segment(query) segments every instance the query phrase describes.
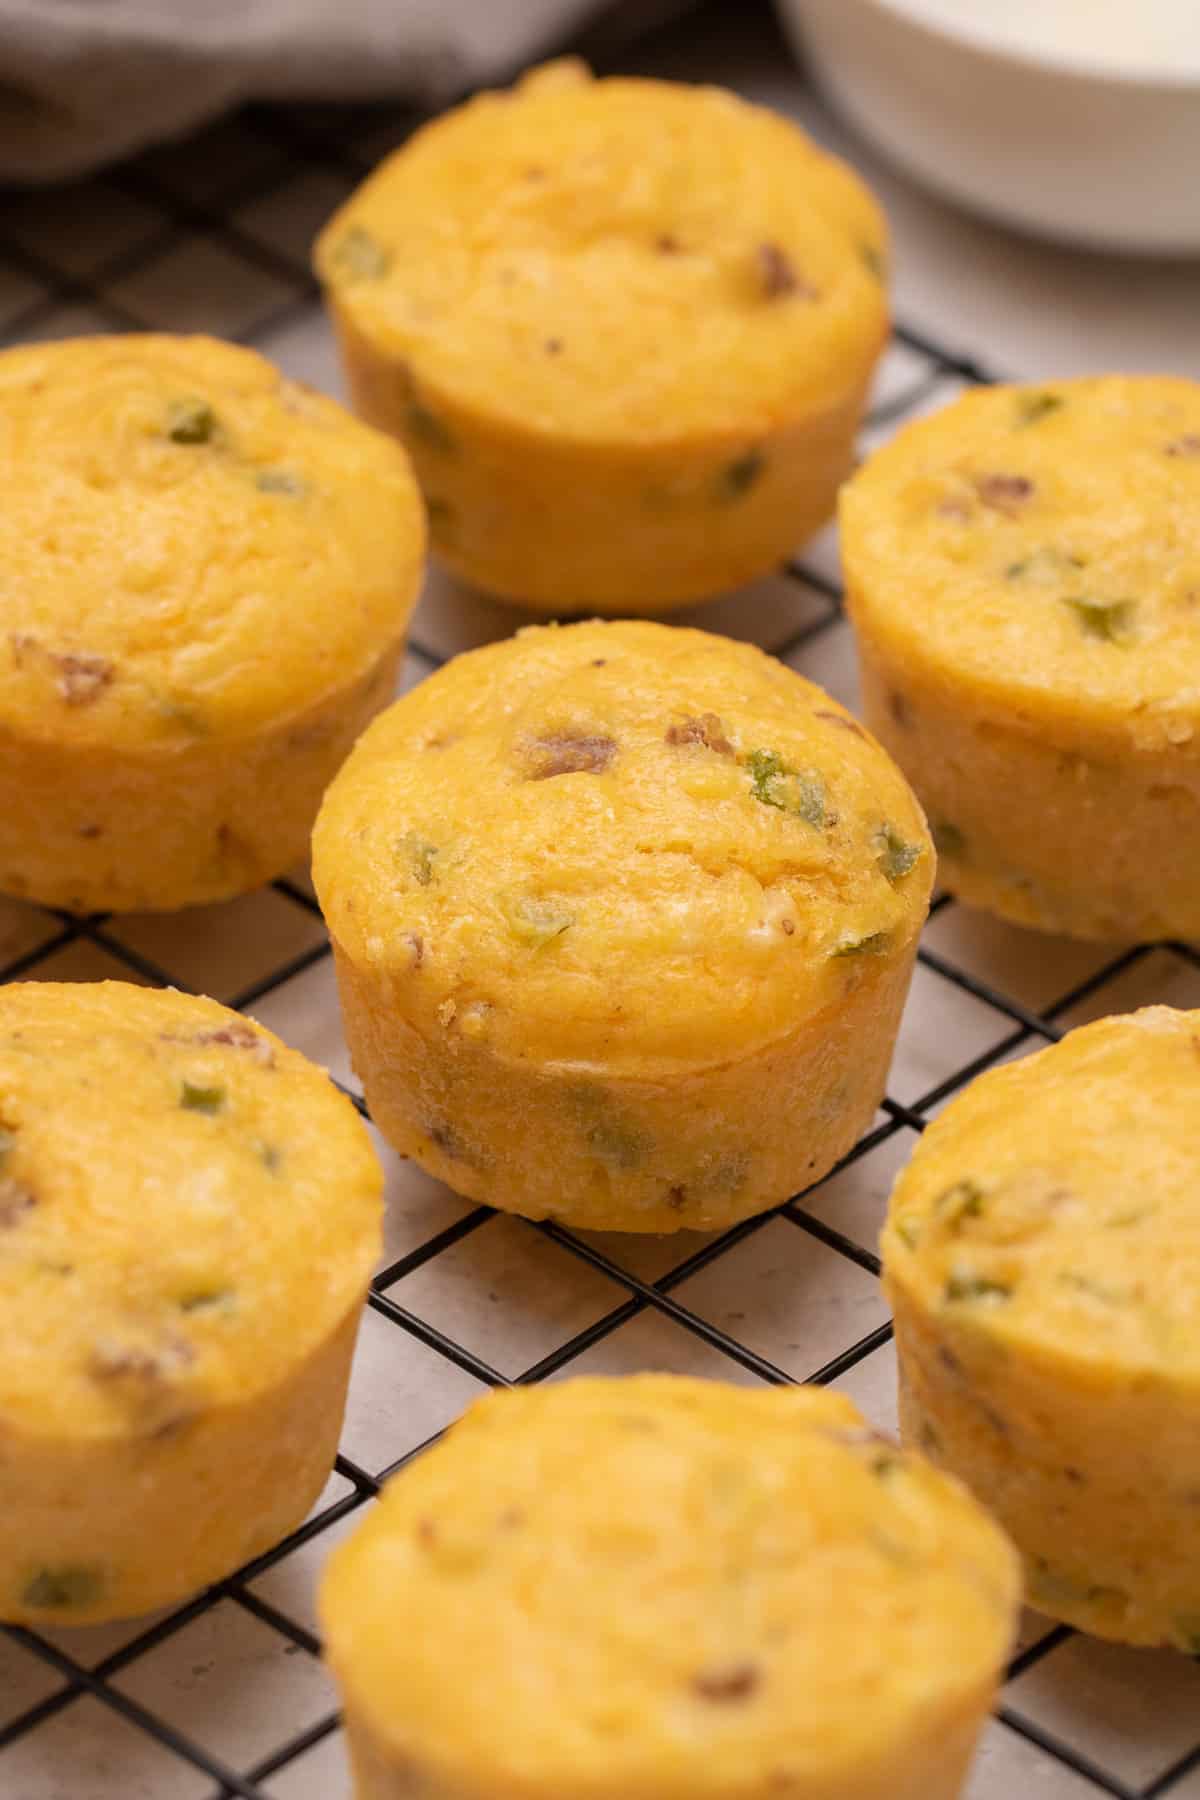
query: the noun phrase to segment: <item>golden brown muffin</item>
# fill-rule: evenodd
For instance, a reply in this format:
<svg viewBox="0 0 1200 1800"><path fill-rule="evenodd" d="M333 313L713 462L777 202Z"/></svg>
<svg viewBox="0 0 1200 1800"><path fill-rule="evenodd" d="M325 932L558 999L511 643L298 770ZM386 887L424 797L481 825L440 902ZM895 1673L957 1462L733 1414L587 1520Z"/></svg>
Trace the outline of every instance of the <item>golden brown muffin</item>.
<svg viewBox="0 0 1200 1800"><path fill-rule="evenodd" d="M887 325L885 222L862 181L785 119L717 88L628 79L597 80L571 60L540 69L507 92L486 92L422 129L352 196L321 234L316 255L357 410L406 442L427 498L434 546L443 561L468 580L544 612L657 612L738 585L770 569L830 517Z"/></svg>
<svg viewBox="0 0 1200 1800"><path fill-rule="evenodd" d="M846 1398L819 1388L757 1391L665 1375L514 1389L479 1402L443 1442L392 1481L362 1527L330 1560L319 1599L330 1659L344 1696L359 1800L562 1800L905 1800L953 1800L1012 1638L1019 1572L1011 1547L960 1486L869 1430Z"/></svg>
<svg viewBox="0 0 1200 1800"><path fill-rule="evenodd" d="M0 987L0 1621L40 1625L92 1623L178 1602L266 1549L300 1522L325 1483L333 1462L361 1303L380 1248L381 1174L362 1122L322 1074L266 1031L210 1000L108 982L93 985L32 983Z"/></svg>
<svg viewBox="0 0 1200 1800"><path fill-rule="evenodd" d="M966 1481L1008 1530L1024 1554L1031 1604L1094 1634L1137 1644L1171 1644L1200 1655L1200 1223L1200 1014L1156 1007L1084 1026L1050 1049L980 1077L931 1125L893 1195L882 1246L902 1372L901 1416L907 1438Z"/></svg>
<svg viewBox="0 0 1200 1800"><path fill-rule="evenodd" d="M849 606L858 639L867 720L913 782L935 829L942 882L962 898L1019 922L1080 937L1137 940L1200 936L1200 383L1161 377L1107 377L977 391L903 431L850 482L842 502L842 542Z"/></svg>
<svg viewBox="0 0 1200 1800"><path fill-rule="evenodd" d="M75 911L171 908L229 897L274 877L302 856L323 789L370 717L390 698L423 558L423 507L402 451L322 397L286 381L255 352L203 338L128 335L40 345L0 353L0 805L0 890Z"/></svg>
<svg viewBox="0 0 1200 1800"><path fill-rule="evenodd" d="M334 942L347 1037L376 1122L395 1146L463 1193L503 1208L592 1228L655 1231L720 1228L780 1202L827 1171L869 1123L881 1096L932 880L933 858L920 809L888 757L828 695L750 645L646 622L539 627L453 661L375 721L328 792L314 837L314 880Z"/></svg>

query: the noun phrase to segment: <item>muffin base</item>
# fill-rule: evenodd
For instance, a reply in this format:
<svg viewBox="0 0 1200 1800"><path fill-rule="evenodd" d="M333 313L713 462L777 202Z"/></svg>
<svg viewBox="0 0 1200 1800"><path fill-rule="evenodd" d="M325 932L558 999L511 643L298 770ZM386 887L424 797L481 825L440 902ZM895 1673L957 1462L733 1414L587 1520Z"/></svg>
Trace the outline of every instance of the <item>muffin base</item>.
<svg viewBox="0 0 1200 1800"><path fill-rule="evenodd" d="M839 486L852 469L854 441L881 342L868 345L844 392L830 404L768 430L676 444L558 442L475 412L416 385L408 365L370 344L331 295L330 304L353 406L362 419L402 439L415 467L429 510L432 548L439 560L466 582L538 612L654 615L729 590L771 571L832 517Z"/></svg>
<svg viewBox="0 0 1200 1800"><path fill-rule="evenodd" d="M5 1506L0 1521L0 1621L36 1626L92 1624L136 1615L184 1600L272 1546L301 1522L326 1483L336 1452L361 1308L357 1303L316 1351L278 1382L242 1403L223 1404L165 1425L148 1435L74 1440L12 1438L4 1451ZM60 1604L31 1605L27 1595L40 1579L48 1596L58 1585Z"/></svg>
<svg viewBox="0 0 1200 1800"><path fill-rule="evenodd" d="M748 1780L735 1786L705 1786L702 1800L778 1800L782 1792L797 1800L957 1800L964 1783L980 1729L994 1700L992 1686L982 1687L969 1704L928 1722L928 1733L899 1752L892 1741L884 1753L863 1757L863 1766L851 1774L814 1776L812 1780L788 1779L786 1788L777 1780ZM347 1694L345 1724L355 1782L355 1800L434 1800L562 1800L561 1783L540 1781L535 1774L512 1775L487 1769L471 1782L447 1778L400 1757L373 1733L354 1707L352 1694ZM572 1800L696 1800L696 1785L665 1779L634 1787L622 1778L618 1784L572 1784Z"/></svg>
<svg viewBox="0 0 1200 1800"><path fill-rule="evenodd" d="M964 1481L1012 1538L1023 1556L1029 1605L1093 1635L1133 1645L1174 1647L1200 1653L1200 1555L1195 1524L1200 1488L1200 1393L1142 1381L1120 1369L1074 1367L1045 1354L1001 1354L967 1319L953 1325L934 1317L893 1279L889 1284L900 1367L900 1417L903 1440Z"/></svg>
<svg viewBox="0 0 1200 1800"><path fill-rule="evenodd" d="M322 794L365 726L392 697L404 641L390 645L363 676L323 697L307 711L271 725L249 739L233 741L181 733L179 740L129 747L0 737L0 892L73 912L167 910L218 901L257 888L304 858Z"/></svg>
<svg viewBox="0 0 1200 1800"><path fill-rule="evenodd" d="M1023 925L1084 939L1131 942L1200 938L1200 738L1138 748L1127 720L1107 731L1063 712L1040 720L989 703L885 653L858 632L864 720L910 780L928 816L939 853L939 883L965 901Z"/></svg>
<svg viewBox="0 0 1200 1800"><path fill-rule="evenodd" d="M471 1036L472 1015L449 1017L436 1042L423 1037L403 1015L404 974L383 977L357 966L335 941L334 947L345 1032L375 1123L394 1147L465 1196L526 1217L555 1219L579 1229L667 1233L682 1229L717 1231L780 1204L827 1173L869 1125L883 1092L916 952L916 939L884 958L848 959L844 999L769 1046L732 1061L652 1079L636 1079L581 1065L515 1064L495 1057L483 1036Z"/></svg>

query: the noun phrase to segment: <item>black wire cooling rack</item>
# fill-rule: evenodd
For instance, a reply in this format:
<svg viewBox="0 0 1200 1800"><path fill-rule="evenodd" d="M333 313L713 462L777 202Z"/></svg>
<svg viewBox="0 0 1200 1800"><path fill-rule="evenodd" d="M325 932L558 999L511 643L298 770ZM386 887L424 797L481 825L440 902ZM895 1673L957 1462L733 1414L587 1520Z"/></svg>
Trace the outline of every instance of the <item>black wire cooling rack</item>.
<svg viewBox="0 0 1200 1800"><path fill-rule="evenodd" d="M922 1091L916 1078L884 1100L874 1127L818 1187L713 1239L663 1240L649 1262L623 1239L583 1238L555 1223L517 1223L612 1287L613 1301L514 1376L427 1315L438 1306L404 1304L406 1281L419 1296L495 1217L484 1207L465 1209L400 1254L374 1278L368 1308L391 1329L387 1348L399 1370L420 1346L480 1388L543 1380L579 1365L599 1368L624 1327L640 1319L666 1321L703 1349L708 1371L742 1381L844 1383L887 1357L891 1326L882 1319L832 1349L799 1318L784 1356L769 1355L754 1312L762 1281L747 1278L737 1309L695 1302L703 1278L759 1234L784 1229L806 1263L832 1257L873 1278L879 1195L853 1186L881 1158L894 1166L940 1104L988 1066L1056 1039L1079 1018L1160 999L1198 1003L1200 954L1178 942L1108 954L1042 944L1037 977L1026 976L1020 950L1034 938L972 917L940 895L920 952L917 980L964 1000L974 1021L971 1046ZM304 252L316 225L416 119L315 109L252 110L191 140L64 192L16 198L0 211L0 334L9 342L90 330L210 329L261 349L295 373L329 382L333 366ZM263 1800L333 1795L341 1780L321 1758L339 1728L330 1690L306 1679L311 1717L244 1764L218 1710L199 1731L130 1677L200 1620L219 1621L205 1640L217 1662L230 1607L254 1619L281 1652L311 1666L320 1648L311 1626L265 1595L260 1580L358 1515L386 1478L433 1440L429 1436L378 1468L369 1455L338 1455L336 1490L296 1533L227 1580L122 1639L98 1659L70 1635L6 1627L0 1641L0 1793L5 1800L186 1795ZM1026 1788L1044 1800L1068 1800L1095 1790L1126 1800L1200 1797L1200 1668L1185 1659L1101 1647L1042 1620L1025 1632L971 1797L999 1800ZM0 969L0 981L56 974L82 948L134 980L183 988L204 986L195 957L151 956L126 921L20 908L22 949ZM792 621L766 648L821 681L844 654L846 629L830 561L819 558L783 570L765 615ZM898 323L882 398L869 420L869 438L963 386L992 379L987 368ZM273 884L304 943L225 995L236 1008L262 1007L329 957L315 902L300 877ZM446 659L427 606L419 616L409 671L418 677ZM94 1730L63 1740L64 1721L95 1703L124 1724L114 1740ZM36 1665L39 1698L25 1705L13 1700Z"/></svg>

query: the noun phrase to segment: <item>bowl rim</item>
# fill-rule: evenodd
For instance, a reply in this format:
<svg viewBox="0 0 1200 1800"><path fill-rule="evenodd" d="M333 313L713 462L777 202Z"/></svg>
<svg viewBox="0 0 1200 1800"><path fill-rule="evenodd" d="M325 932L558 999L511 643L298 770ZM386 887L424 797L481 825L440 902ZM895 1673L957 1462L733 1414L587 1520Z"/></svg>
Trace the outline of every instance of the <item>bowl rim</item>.
<svg viewBox="0 0 1200 1800"><path fill-rule="evenodd" d="M866 4L936 38L943 39L1022 68L1075 79L1136 88L1178 91L1193 89L1200 95L1200 42L1194 64L1154 64L1133 68L1087 56L1086 52L1027 47L1003 36L971 7L952 17L926 13L924 0L865 0ZM803 11L812 0L798 0Z"/></svg>

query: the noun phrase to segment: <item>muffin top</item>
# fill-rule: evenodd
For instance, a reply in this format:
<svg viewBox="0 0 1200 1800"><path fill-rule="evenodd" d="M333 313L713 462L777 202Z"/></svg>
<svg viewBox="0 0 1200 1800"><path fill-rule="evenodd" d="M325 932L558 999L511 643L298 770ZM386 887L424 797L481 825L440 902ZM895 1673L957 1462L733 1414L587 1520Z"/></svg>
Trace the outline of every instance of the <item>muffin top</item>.
<svg viewBox="0 0 1200 1800"><path fill-rule="evenodd" d="M648 622L537 627L452 661L373 722L328 791L314 836L314 877L331 934L354 961L396 985L398 1004L419 1029L463 1031L512 1061L534 1056L582 1072L637 1073L715 1063L770 1044L874 974L909 944L925 917L934 864L922 812L899 771L867 732L824 692L750 645Z"/></svg>
<svg viewBox="0 0 1200 1800"><path fill-rule="evenodd" d="M801 411L836 405L860 378L863 340L881 340L886 328L885 227L877 205L859 179L786 120L718 88L633 79L593 80L584 65L572 60L546 66L507 91L483 93L419 131L355 193L324 230L317 247L318 272L352 322L378 348L411 362L422 383L519 431L544 431L573 440L670 443L695 433L765 432Z"/></svg>
<svg viewBox="0 0 1200 1800"><path fill-rule="evenodd" d="M660 1374L515 1389L478 1402L442 1443L391 1482L364 1525L330 1560L320 1602L332 1663L376 1732L450 1782L458 1771L493 1770L499 1780L534 1773L538 1792L649 1791L666 1796L766 1791L768 1783L850 1780L857 1764L992 1676L1008 1648L1018 1584L1014 1555L999 1531L958 1484L869 1430L846 1397L817 1388L758 1391ZM487 1680L463 1681L463 1670L487 1670Z"/></svg>
<svg viewBox="0 0 1200 1800"><path fill-rule="evenodd" d="M322 1073L267 1032L213 1001L113 982L82 985L36 982L0 987L0 1428L29 1438L148 1437L176 1428L207 1406L249 1398L305 1359L357 1304L379 1251L382 1177L364 1128L350 1105Z"/></svg>
<svg viewBox="0 0 1200 1800"><path fill-rule="evenodd" d="M180 747L214 733L249 736L265 723L302 713L329 692L365 673L408 622L424 548L423 510L403 451L328 400L289 382L255 352L205 338L126 335L11 349L0 355L0 552L5 578L0 601L0 727L38 740Z"/></svg>
<svg viewBox="0 0 1200 1800"><path fill-rule="evenodd" d="M1036 700L1039 711L1122 720L1136 741L1152 748L1188 742L1200 725L1200 383L1175 378L1114 376L972 391L939 413L907 427L870 459L843 492L842 517L852 612L870 636L954 679L968 679L1016 706Z"/></svg>
<svg viewBox="0 0 1200 1800"><path fill-rule="evenodd" d="M887 1279L957 1328L991 1342L1092 1366L1196 1385L1200 1373L1200 1015L1159 1006L1083 1026L1052 1048L980 1076L932 1123L893 1191L883 1242Z"/></svg>

